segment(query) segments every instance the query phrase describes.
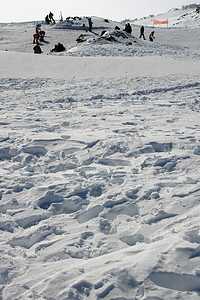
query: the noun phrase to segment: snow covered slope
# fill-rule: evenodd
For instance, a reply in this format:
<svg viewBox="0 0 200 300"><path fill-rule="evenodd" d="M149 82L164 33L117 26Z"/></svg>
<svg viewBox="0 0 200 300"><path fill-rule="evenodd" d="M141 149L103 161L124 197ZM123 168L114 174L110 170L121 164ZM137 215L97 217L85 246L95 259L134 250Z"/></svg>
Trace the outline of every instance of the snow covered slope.
<svg viewBox="0 0 200 300"><path fill-rule="evenodd" d="M155 19L156 20L162 21L168 19L169 23L169 27L187 28L187 27L191 28L195 28L200 27L200 13L196 13L196 8L187 8L185 9L173 9L166 13L163 13L156 16L151 16L136 20L132 22L132 24L137 25L142 25L152 27ZM160 27L166 27L166 23L165 25L155 25L155 28Z"/></svg>
<svg viewBox="0 0 200 300"><path fill-rule="evenodd" d="M85 32L78 23L76 30L67 28L61 24L49 26L42 24L46 32L45 42L40 44L44 54L38 55L33 54L32 36L36 23L1 24L0 57L0 275L0 300L25 300L29 299L52 300L94 300L98 299L113 300L167 300L171 299L198 300L200 296L200 166L200 128L199 124L200 102L200 39L193 41L193 37L199 34L199 29L157 29L155 43L138 40L138 26L134 26L132 36L116 36L115 23L109 22L106 35L111 41L99 37L105 21L95 19L99 22L93 31L90 40L76 45L76 38ZM63 43L67 51L54 55L49 52L57 42Z"/></svg>

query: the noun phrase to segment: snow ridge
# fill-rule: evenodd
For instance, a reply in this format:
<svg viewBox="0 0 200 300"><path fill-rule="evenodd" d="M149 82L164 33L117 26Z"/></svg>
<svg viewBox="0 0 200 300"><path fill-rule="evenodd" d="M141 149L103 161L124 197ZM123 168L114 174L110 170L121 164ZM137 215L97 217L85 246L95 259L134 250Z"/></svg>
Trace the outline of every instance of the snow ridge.
<svg viewBox="0 0 200 300"><path fill-rule="evenodd" d="M182 28L196 28L200 27L200 10L197 10L197 4L195 7L187 6L181 9L174 9L170 10L166 13L163 13L156 16L151 15L151 16L138 19L131 21L132 24L137 25L143 25L147 26L152 27L155 19L156 20L161 21L168 20L169 24L168 25L169 27ZM155 28L160 27L166 27L166 23L165 25L155 25Z"/></svg>

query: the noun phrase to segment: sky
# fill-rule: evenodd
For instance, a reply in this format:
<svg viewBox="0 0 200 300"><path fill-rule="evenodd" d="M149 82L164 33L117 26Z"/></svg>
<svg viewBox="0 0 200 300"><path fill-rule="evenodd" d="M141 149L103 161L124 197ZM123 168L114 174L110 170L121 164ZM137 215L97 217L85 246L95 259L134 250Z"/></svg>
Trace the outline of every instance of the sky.
<svg viewBox="0 0 200 300"><path fill-rule="evenodd" d="M54 14L54 18L59 20L60 13L61 11L64 19L69 16L96 16L110 19L116 21L121 21L125 19L130 19L141 18L152 14L156 15L160 13L164 13L173 8L180 8L184 5L196 3L200 3L193 0L141 0L102 0L98 1L94 0L78 0L74 1L60 0L36 0L32 1L24 0L0 0L0 23L9 22L16 22L31 21L44 20L45 17L51 10Z"/></svg>

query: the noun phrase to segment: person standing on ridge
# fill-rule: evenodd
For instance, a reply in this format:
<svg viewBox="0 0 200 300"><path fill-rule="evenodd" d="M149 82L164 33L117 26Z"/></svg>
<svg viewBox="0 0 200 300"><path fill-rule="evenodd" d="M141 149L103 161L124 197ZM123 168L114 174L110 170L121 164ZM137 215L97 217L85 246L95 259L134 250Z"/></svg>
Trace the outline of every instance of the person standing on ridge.
<svg viewBox="0 0 200 300"><path fill-rule="evenodd" d="M88 19L89 28L89 32L93 31L92 30L92 25L93 23L91 17L86 18Z"/></svg>
<svg viewBox="0 0 200 300"><path fill-rule="evenodd" d="M53 17L53 14L50 10L49 16L49 20L53 22L55 25L55 21Z"/></svg>
<svg viewBox="0 0 200 300"><path fill-rule="evenodd" d="M143 37L144 40L146 40L144 33L144 27L143 25L140 29L140 37L139 38Z"/></svg>

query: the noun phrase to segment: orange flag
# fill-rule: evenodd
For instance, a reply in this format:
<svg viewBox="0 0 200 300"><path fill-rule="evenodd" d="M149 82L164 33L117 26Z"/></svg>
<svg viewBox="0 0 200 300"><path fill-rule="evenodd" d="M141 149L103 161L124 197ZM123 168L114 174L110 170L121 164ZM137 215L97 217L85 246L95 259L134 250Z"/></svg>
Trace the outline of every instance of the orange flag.
<svg viewBox="0 0 200 300"><path fill-rule="evenodd" d="M154 24L168 24L168 20L160 21L154 20Z"/></svg>

